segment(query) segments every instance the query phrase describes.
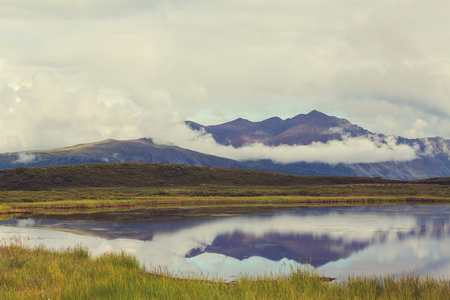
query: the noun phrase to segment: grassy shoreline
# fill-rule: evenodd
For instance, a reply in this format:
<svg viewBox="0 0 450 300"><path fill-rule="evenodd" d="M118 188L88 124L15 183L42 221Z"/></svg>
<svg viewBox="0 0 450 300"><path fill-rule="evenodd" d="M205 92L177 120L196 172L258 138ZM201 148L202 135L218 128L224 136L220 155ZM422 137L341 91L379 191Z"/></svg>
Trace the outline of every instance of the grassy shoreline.
<svg viewBox="0 0 450 300"><path fill-rule="evenodd" d="M404 203L450 203L450 178L443 178L409 181L388 180L379 178L319 176L301 176L259 171L203 167L168 164L134 163L105 163L54 167L18 168L10 170L0 170L0 214L24 213L36 210L48 211L55 210L77 210L118 208L151 206L160 207L193 206L207 205L211 206L244 205L359 205Z"/></svg>
<svg viewBox="0 0 450 300"><path fill-rule="evenodd" d="M18 245L0 246L0 294L7 299L72 299L103 298L126 299L312 299L446 299L450 294L450 281L442 279L422 278L412 275L406 275L396 279L392 276L372 277L351 277L345 282L326 282L318 273L296 270L288 277L284 276L267 278L242 278L231 284L220 280L206 281L199 278L176 279L161 273L148 273L135 258L124 253L108 253L93 259L87 250L80 247L62 251L46 250L42 248L29 248Z"/></svg>
<svg viewBox="0 0 450 300"><path fill-rule="evenodd" d="M0 215L32 212L37 210L46 212L68 210L121 209L147 207L160 208L194 206L230 206L234 205L253 206L265 205L269 206L294 205L300 206L335 205L353 205L412 204L441 204L450 203L450 186L446 185L396 183L394 184L363 184L292 186L204 186L182 187L102 187L62 188L50 190L28 191L21 190L9 191L0 191Z"/></svg>
<svg viewBox="0 0 450 300"><path fill-rule="evenodd" d="M238 206L248 207L251 206L322 206L379 205L404 205L433 204L449 204L450 200L444 197L419 197L415 198L405 197L402 198L396 197L291 197L283 196L285 197L241 197L233 199L225 198L217 198L212 199L204 198L198 198L194 199L181 197L177 198L170 197L164 198L157 198L142 200L110 200L106 201L88 200L78 200L50 202L41 202L27 203L29 202L0 204L0 215L25 214L39 211L49 213L57 211L77 211L100 210L115 209L120 210L124 209L151 208L160 209L164 208L183 207Z"/></svg>

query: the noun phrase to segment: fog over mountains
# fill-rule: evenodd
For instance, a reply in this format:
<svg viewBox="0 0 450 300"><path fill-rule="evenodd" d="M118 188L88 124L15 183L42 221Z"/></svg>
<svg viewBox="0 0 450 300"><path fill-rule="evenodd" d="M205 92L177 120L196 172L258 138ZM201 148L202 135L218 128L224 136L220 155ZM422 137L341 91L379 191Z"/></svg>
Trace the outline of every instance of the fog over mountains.
<svg viewBox="0 0 450 300"><path fill-rule="evenodd" d="M205 126L191 122L187 122L190 127L205 134L211 134L216 142L223 145L231 145L237 149L248 148L253 151L254 158L246 162L246 166L254 169L274 171L295 174L374 176L395 179L411 179L431 177L441 177L450 175L450 141L439 137L410 139L373 133L349 122L344 119L326 115L317 111L313 111L307 114L300 114L290 119L282 120L276 117L259 122L252 122L243 119L239 119L223 124L212 126Z"/></svg>
<svg viewBox="0 0 450 300"><path fill-rule="evenodd" d="M111 140L59 149L0 154L0 168L4 169L22 166L42 166L123 161L158 162L217 167L244 168L302 175L335 175L379 177L393 179L412 179L450 176L450 141L439 137L410 139L373 133L343 119L326 115L316 110L306 114L301 114L286 120L275 117L258 122L253 122L240 118L224 124L206 126L190 121L186 121L188 138L173 142L178 145L156 142L151 139L145 139L122 141Z"/></svg>

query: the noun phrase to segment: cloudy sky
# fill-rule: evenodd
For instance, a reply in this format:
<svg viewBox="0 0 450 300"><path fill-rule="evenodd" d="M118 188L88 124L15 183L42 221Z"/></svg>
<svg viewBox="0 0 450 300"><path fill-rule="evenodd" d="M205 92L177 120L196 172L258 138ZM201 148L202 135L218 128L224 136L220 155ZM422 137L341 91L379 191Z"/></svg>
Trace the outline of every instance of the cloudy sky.
<svg viewBox="0 0 450 300"><path fill-rule="evenodd" d="M256 122L273 116L287 118L316 109L327 114L347 119L373 132L410 137L439 136L450 139L450 17L450 2L443 0L277 0L212 0L208 1L92 0L69 1L53 0L0 0L0 152L19 151L60 147L112 138L119 139L154 137L182 144L179 140L186 136L185 129L177 123L187 119L207 125L222 123L240 117Z"/></svg>

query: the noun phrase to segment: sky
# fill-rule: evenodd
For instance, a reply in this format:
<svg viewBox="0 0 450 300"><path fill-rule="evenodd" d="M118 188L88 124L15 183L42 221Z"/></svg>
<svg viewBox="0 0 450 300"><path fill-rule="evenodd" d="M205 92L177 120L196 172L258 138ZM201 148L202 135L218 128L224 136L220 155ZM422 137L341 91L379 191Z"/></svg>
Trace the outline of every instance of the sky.
<svg viewBox="0 0 450 300"><path fill-rule="evenodd" d="M206 125L220 124L240 117L253 121L260 121L273 116L289 118L315 110L346 119L372 132L412 138L438 136L450 139L450 21L447 13L450 9L450 2L443 0L277 0L212 0L208 1L84 0L77 1L45 0L0 0L0 153L61 147L107 139L129 139L149 137L192 148L192 142L198 138L181 124L186 119ZM223 148L218 152L208 151L217 155L231 150ZM227 156L242 159L243 153ZM196 146L199 151L208 147Z"/></svg>

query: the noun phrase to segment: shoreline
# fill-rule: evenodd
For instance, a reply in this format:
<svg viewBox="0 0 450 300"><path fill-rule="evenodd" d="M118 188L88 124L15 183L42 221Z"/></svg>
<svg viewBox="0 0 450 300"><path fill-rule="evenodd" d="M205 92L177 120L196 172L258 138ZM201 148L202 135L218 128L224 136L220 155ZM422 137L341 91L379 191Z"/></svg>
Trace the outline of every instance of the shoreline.
<svg viewBox="0 0 450 300"><path fill-rule="evenodd" d="M110 200L103 204L98 204L98 200L87 201L81 199L75 204L78 200L65 201L39 202L5 203L0 204L0 215L31 214L36 212L73 211L105 210L114 209L127 209L151 207L157 209L184 207L214 207L229 206L239 207L266 206L270 207L331 206L338 206L361 205L365 206L378 205L441 205L450 204L450 198L436 197L362 197L320 197L264 196L258 196L256 197L223 197L214 199L210 199L203 197L184 197L181 199L174 199L174 197L156 197L145 201L139 200Z"/></svg>

